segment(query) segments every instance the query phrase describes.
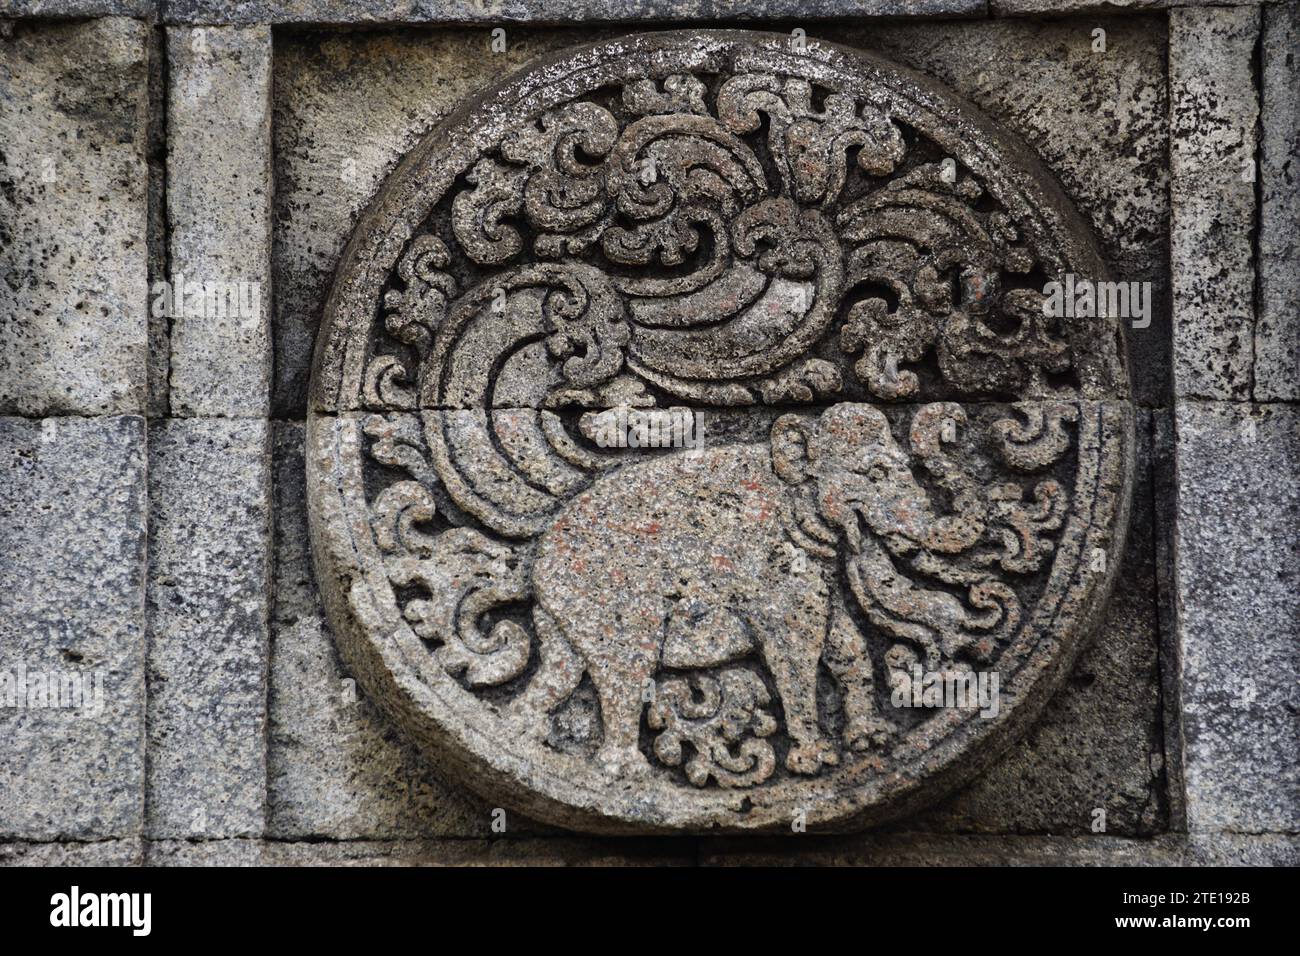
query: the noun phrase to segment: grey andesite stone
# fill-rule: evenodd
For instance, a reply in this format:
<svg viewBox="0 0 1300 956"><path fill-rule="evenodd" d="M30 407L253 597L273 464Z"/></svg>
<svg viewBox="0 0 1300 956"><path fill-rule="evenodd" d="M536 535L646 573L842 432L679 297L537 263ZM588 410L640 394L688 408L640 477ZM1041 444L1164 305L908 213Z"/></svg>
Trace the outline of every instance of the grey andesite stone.
<svg viewBox="0 0 1300 956"><path fill-rule="evenodd" d="M1154 552L1155 517L1152 490L1152 414L1137 413L1137 459L1133 505L1125 554L1106 616L1064 686L1027 734L971 785L929 811L901 825L909 829L994 833L1092 834L1099 822L1107 835L1146 836L1166 830L1164 755Z"/></svg>
<svg viewBox="0 0 1300 956"><path fill-rule="evenodd" d="M1258 7L1178 8L1170 13L1169 77L1170 83L1171 258L1173 299L1173 371L1176 396L1221 400L1249 399L1254 358L1254 314L1255 274L1253 234L1256 226L1256 131L1259 107L1252 63L1261 24Z"/></svg>
<svg viewBox="0 0 1300 956"><path fill-rule="evenodd" d="M269 708L269 835L281 839L324 837L349 840L447 836L487 836L490 832L492 808L460 788L444 781L374 707L358 684L342 669L317 591L308 548L303 425L277 422L273 427L275 502L275 551L273 631ZM515 832L523 825L507 819L508 832Z"/></svg>
<svg viewBox="0 0 1300 956"><path fill-rule="evenodd" d="M245 27L172 28L168 30L168 125L167 198L170 229L170 280L173 302L183 295L183 304L171 316L170 404L173 415L266 415L270 398L271 356L270 344L271 86L271 28ZM158 310L156 284L153 309Z"/></svg>
<svg viewBox="0 0 1300 956"><path fill-rule="evenodd" d="M1105 866L1109 867L1180 866L1294 866L1300 859L1300 842L1294 834L1243 835L1227 834L1200 835L1168 834L1144 840L1111 836L1053 836L934 835L911 833L873 833L842 839L818 838L704 841L699 858L703 866Z"/></svg>
<svg viewBox="0 0 1300 956"><path fill-rule="evenodd" d="M9 17L72 18L116 16L129 17L147 17L156 7L156 0L0 0L0 18Z"/></svg>
<svg viewBox="0 0 1300 956"><path fill-rule="evenodd" d="M1130 11L1157 10L1180 7L1264 4L1271 0L1234 0L1229 5L1213 0L990 0L991 13L996 16L1049 15L1079 14L1093 12L1112 13L1118 10ZM1093 29L1090 23L1088 29Z"/></svg>
<svg viewBox="0 0 1300 956"><path fill-rule="evenodd" d="M1300 489L1300 409L1287 405L1187 403L1176 408L1177 449L1179 478L1176 559L1178 619L1181 647L1188 822L1192 831L1289 832L1300 830L1300 750L1296 746L1300 691Z"/></svg>
<svg viewBox="0 0 1300 956"><path fill-rule="evenodd" d="M147 112L147 24L131 19L107 18L74 23L17 23L0 49L0 413L29 415L138 413L144 411L148 341L146 293L147 171L143 155Z"/></svg>
<svg viewBox="0 0 1300 956"><path fill-rule="evenodd" d="M724 17L780 19L791 18L930 16L972 16L985 14L988 0L734 0L725 4L712 0L628 0L614 5L594 0L356 0L170 0L164 12L168 23L305 23L334 24L399 22L418 23L554 23L609 21L634 21L642 24L687 19L709 20Z"/></svg>
<svg viewBox="0 0 1300 956"><path fill-rule="evenodd" d="M145 427L140 417L0 419L0 715L0 840L91 840L138 835L143 811L144 741L144 586L146 542ZM57 699L41 693L52 679L58 687Z"/></svg>
<svg viewBox="0 0 1300 956"><path fill-rule="evenodd" d="M1126 866L1176 866L1183 860L1185 839L1173 835L1147 840L1110 836L1030 836L894 833L870 833L839 839L813 837L749 840L705 840L700 857L703 866Z"/></svg>
<svg viewBox="0 0 1300 956"><path fill-rule="evenodd" d="M347 33L325 36L292 33L277 41L274 90L275 98L275 374L273 412L277 417L303 417L314 339L336 264L356 220L387 175L426 130L497 75L513 72L537 55L601 35L552 30L531 31L508 44L506 53L490 54L490 37L482 31L456 28L427 33Z"/></svg>
<svg viewBox="0 0 1300 956"><path fill-rule="evenodd" d="M205 841L153 841L147 847L146 863L155 866L370 866L532 866L543 867L586 866L692 866L695 862L695 842L682 840L606 840L558 837L499 839L352 840L343 842L227 840Z"/></svg>
<svg viewBox="0 0 1300 956"><path fill-rule="evenodd" d="M1260 401L1294 401L1300 399L1300 5L1293 2L1265 7L1262 52L1262 85L1261 200L1259 238L1259 311L1256 328L1254 398Z"/></svg>
<svg viewBox="0 0 1300 956"><path fill-rule="evenodd" d="M265 421L220 419L172 419L150 427L150 558L148 589L149 650L148 669L148 836L192 838L261 835L264 827L270 523L268 425Z"/></svg>
<svg viewBox="0 0 1300 956"><path fill-rule="evenodd" d="M0 867L116 867L139 866L144 863L144 843L139 838L88 842L34 843L0 843Z"/></svg>
<svg viewBox="0 0 1300 956"><path fill-rule="evenodd" d="M1152 283L1152 313L1149 328L1126 327L1133 399L1143 405L1165 404L1170 396L1168 98L1165 58L1168 28L1163 14L1041 21L985 20L847 25L833 34L810 27L810 35L823 35L849 45L872 50L943 81L1023 139L1042 158L1094 230L1115 280ZM1106 52L1094 51L1093 29L1106 30Z"/></svg>
<svg viewBox="0 0 1300 956"><path fill-rule="evenodd" d="M681 31L626 37L548 56L470 101L413 149L357 225L336 275L315 360L306 446L309 517L316 572L343 661L385 713L445 771L483 796L560 826L608 833L847 829L900 818L987 769L1065 680L1117 579L1134 475L1133 415L1114 317L1051 322L1039 274L1098 276L1105 266L1086 226L1026 148L934 81L865 51L742 31ZM762 404L785 411L757 435L656 453L640 439L616 454L624 416L681 422L682 402L763 418ZM1127 778L1099 799L1151 830L1158 719L1150 709L1136 786ZM1004 707L903 699L916 674L1002 684ZM632 179L642 153L659 159L650 183Z"/></svg>
<svg viewBox="0 0 1300 956"><path fill-rule="evenodd" d="M1038 151L1091 222L1117 278L1154 282L1155 310L1151 328L1127 331L1136 400L1159 403L1169 392L1168 261L1167 133L1163 19L1126 17L1105 20L1111 44L1106 55L1093 54L1089 32L1068 21L1037 24L979 21L876 24L828 31L811 24L807 33L872 50L941 79L1020 135ZM302 416L314 337L338 257L357 218L382 181L419 136L467 96L546 51L626 30L574 33L540 29L512 36L504 54L489 53L489 37L476 30L453 29L430 34L289 34L276 44L275 380L273 406L277 416Z"/></svg>
<svg viewBox="0 0 1300 956"><path fill-rule="evenodd" d="M1243 834L1223 833L1205 834L1190 835L1183 852L1183 862L1188 865L1223 866L1300 866L1300 836L1293 833Z"/></svg>

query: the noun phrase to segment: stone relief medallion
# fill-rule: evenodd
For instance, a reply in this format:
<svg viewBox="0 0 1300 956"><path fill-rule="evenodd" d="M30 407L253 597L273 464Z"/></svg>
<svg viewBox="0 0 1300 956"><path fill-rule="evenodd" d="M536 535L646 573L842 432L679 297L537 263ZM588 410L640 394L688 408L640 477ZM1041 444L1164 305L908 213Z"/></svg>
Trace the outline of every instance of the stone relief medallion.
<svg viewBox="0 0 1300 956"><path fill-rule="evenodd" d="M693 31L632 36L543 59L454 112L404 159L361 220L342 259L319 338L309 428L309 502L316 571L344 659L369 695L446 771L495 802L562 826L604 832L830 829L870 825L911 811L979 772L1038 713L1099 621L1124 541L1132 468L1132 424L1121 335L1115 320L1054 317L1043 288L1054 279L1104 280L1104 265L1083 223L1028 151L932 81L876 57L817 42L793 53L784 35Z"/></svg>

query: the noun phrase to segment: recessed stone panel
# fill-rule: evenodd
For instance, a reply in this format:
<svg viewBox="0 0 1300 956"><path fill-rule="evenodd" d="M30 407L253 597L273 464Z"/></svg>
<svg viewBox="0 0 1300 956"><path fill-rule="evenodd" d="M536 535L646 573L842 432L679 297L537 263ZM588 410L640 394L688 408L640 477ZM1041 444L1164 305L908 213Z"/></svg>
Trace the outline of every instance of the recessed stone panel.
<svg viewBox="0 0 1300 956"><path fill-rule="evenodd" d="M145 412L148 342L147 319L147 170L144 154L147 119L147 25L139 21L110 17L74 23L18 22L0 44L0 299L0 413L33 416L68 414L95 415Z"/></svg>
<svg viewBox="0 0 1300 956"><path fill-rule="evenodd" d="M0 614L0 840L99 840L139 836L144 802L144 591L146 542L145 429L143 419L127 417L0 420Z"/></svg>
<svg viewBox="0 0 1300 956"><path fill-rule="evenodd" d="M1051 283L1105 279L1095 242L1055 182L982 115L929 80L878 57L818 44L793 50L782 35L707 32L637 36L548 57L461 107L411 151L358 226L339 267L317 349L307 441L308 495L317 574L345 663L399 727L463 784L552 823L611 832L851 827L901 816L979 772L1035 717L1100 619L1125 539L1134 454L1122 337L1115 317L1056 312ZM740 427L710 430L710 413Z"/></svg>

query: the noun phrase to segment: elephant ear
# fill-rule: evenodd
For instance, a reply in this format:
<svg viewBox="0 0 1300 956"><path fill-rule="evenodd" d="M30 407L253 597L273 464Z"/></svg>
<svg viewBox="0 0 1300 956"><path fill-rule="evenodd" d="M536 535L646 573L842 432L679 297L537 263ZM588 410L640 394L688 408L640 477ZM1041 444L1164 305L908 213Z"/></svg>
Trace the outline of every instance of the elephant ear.
<svg viewBox="0 0 1300 956"><path fill-rule="evenodd" d="M800 484L809 478L810 466L813 456L812 444L814 424L797 414L790 413L782 416L774 423L771 434L771 450L773 470L785 482L792 485Z"/></svg>

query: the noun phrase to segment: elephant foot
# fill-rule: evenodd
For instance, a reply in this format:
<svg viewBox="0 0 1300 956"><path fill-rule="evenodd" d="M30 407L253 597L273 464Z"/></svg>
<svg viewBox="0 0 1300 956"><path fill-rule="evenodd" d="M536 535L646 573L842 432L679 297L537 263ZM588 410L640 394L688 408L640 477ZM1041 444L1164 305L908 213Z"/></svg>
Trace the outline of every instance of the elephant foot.
<svg viewBox="0 0 1300 956"><path fill-rule="evenodd" d="M789 751L786 760L786 766L791 772L807 775L817 774L823 765L833 766L839 763L839 755L831 743L822 738L809 743L798 744Z"/></svg>
<svg viewBox="0 0 1300 956"><path fill-rule="evenodd" d="M617 779L633 779L648 775L651 769L648 761L643 753L636 747L624 747L604 746L596 753L596 760L606 774Z"/></svg>
<svg viewBox="0 0 1300 956"><path fill-rule="evenodd" d="M896 729L889 721L876 717L863 717L849 722L844 734L847 748L855 752L865 752L875 749L883 749Z"/></svg>

